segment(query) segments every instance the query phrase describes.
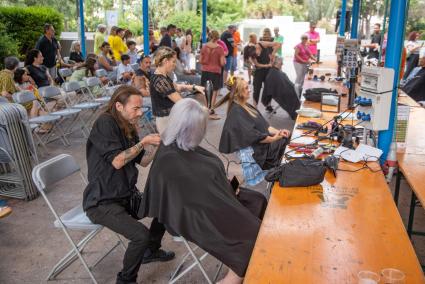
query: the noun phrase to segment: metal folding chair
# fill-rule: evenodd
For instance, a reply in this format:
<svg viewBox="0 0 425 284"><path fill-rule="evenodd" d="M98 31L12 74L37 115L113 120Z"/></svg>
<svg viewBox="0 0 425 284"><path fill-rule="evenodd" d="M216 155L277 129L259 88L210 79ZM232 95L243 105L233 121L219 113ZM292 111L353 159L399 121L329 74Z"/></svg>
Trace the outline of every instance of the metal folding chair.
<svg viewBox="0 0 425 284"><path fill-rule="evenodd" d="M72 69L68 68L62 68L58 70L58 73L59 77L64 81L62 82L66 82L66 78L70 77L71 76L73 72Z"/></svg>
<svg viewBox="0 0 425 284"><path fill-rule="evenodd" d="M36 117L30 118L28 120L30 124L35 124L39 126L49 123L53 126L51 128L46 134L40 135L35 131L33 131L33 135L38 136L36 139L42 144L43 148L46 148L46 144L50 142L50 138L55 134L57 135L57 138L59 138L65 146L70 145L68 140L66 138L65 134L59 125L59 123L62 118L63 117L59 115L48 114L46 115L41 115ZM22 91L17 93L13 94L13 98L15 102L20 104L24 104L32 102L39 102L32 91ZM42 88L40 88L40 95L42 91ZM48 93L46 97L49 97L50 93ZM48 86L44 88L49 88Z"/></svg>
<svg viewBox="0 0 425 284"><path fill-rule="evenodd" d="M93 120L97 111L102 105L101 103L95 102L82 91L83 87L77 82L65 82L63 86L64 91L68 93L73 92L77 93L80 96L77 96L77 101L73 102L69 100L64 100L68 108L74 109L78 109L84 111L90 112L89 117L82 121L82 126L89 134L90 127Z"/></svg>
<svg viewBox="0 0 425 284"><path fill-rule="evenodd" d="M101 89L102 95L106 93L106 91L101 81L98 77L90 77L85 79L86 86L81 90L85 90L93 101L103 104L107 104L110 101L111 97L107 95L105 96L96 96L92 91L92 89L98 87L100 91Z"/></svg>
<svg viewBox="0 0 425 284"><path fill-rule="evenodd" d="M183 242L188 252L189 253L185 254L181 261L172 275L168 283L171 284L175 283L182 277L186 274L196 266L200 269L207 283L210 284L215 283L218 277L223 265L220 261L219 267L213 278L210 278L201 262L201 261L205 259L209 254L206 252L199 257L196 256L195 251L200 247L196 246L192 248L186 239L180 236L181 237L173 237L173 240L177 242ZM194 262L189 265L186 269L180 272L189 256L193 258Z"/></svg>
<svg viewBox="0 0 425 284"><path fill-rule="evenodd" d="M46 280L52 280L77 259L79 259L90 276L93 283L97 282L91 270L120 244L125 251L125 245L117 233L118 242L96 261L93 265L89 266L82 255L84 248L103 228L103 226L92 223L87 217L81 205L78 205L59 217L57 212L48 198L45 191L48 187L52 191L52 185L74 174L79 173L84 184L86 185L87 181L80 171L80 168L72 156L65 154L61 154L34 167L32 174L32 178L38 190L46 202L50 210L55 217L54 226L62 230L72 247L72 249L57 263L49 274ZM70 230L88 231L88 234L77 243L71 237L69 233Z"/></svg>
<svg viewBox="0 0 425 284"><path fill-rule="evenodd" d="M88 136L88 128L86 133L85 125L84 122L80 116L81 109L72 108L68 107L67 100L69 100L67 93L63 94L61 90L57 87L53 86L48 86L50 87L40 88L40 94L44 100L46 98L58 97L62 97L65 103L66 107L62 109L55 111L49 109L46 101L44 104L44 108L49 114L54 115L58 115L62 117L62 119L60 123L64 123L66 121L70 121L64 131L65 135L70 134L74 132L73 128L78 121L82 127L79 127L83 135L86 139Z"/></svg>
<svg viewBox="0 0 425 284"><path fill-rule="evenodd" d="M135 64L131 64L132 69L135 71L139 70L140 68L139 64L137 63L133 63Z"/></svg>

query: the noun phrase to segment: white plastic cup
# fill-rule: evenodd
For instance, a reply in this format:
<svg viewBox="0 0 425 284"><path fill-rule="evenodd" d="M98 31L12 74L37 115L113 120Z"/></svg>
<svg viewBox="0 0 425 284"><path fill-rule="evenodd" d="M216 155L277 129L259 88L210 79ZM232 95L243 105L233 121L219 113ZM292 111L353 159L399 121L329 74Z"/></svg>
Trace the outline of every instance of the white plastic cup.
<svg viewBox="0 0 425 284"><path fill-rule="evenodd" d="M358 274L358 284L378 284L380 279L379 275L377 273L370 271L360 271Z"/></svg>
<svg viewBox="0 0 425 284"><path fill-rule="evenodd" d="M382 279L384 284L404 284L405 282L405 274L401 271L397 269L391 268L386 268L381 271L381 273Z"/></svg>

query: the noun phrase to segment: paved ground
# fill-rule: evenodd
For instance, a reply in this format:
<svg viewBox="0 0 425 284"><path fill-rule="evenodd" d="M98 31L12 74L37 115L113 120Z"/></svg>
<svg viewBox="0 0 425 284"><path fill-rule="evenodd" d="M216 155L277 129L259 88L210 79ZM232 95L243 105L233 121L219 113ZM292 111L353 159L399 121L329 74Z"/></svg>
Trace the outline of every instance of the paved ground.
<svg viewBox="0 0 425 284"><path fill-rule="evenodd" d="M40 197L35 200L28 202L16 200L9 201L14 210L11 216L0 220L0 283L6 284L19 283L46 283L45 278L56 262L69 250L70 246L62 232L52 227L54 219L43 199ZM179 259L185 252L183 244L175 243L167 233L162 245L166 249L174 250L177 256L175 260L165 263L143 265L139 273L139 283L166 283L173 270L177 266ZM60 213L65 212L81 202L82 194L84 188L79 176L73 176L58 185L57 189L48 193L50 199ZM123 252L122 248L117 248L94 269L94 274L100 283L114 283L115 276L121 267ZM74 156L81 166L83 173L86 173L85 150L85 140L76 135L71 139L72 146L64 148L60 142L49 144L50 154L44 154L40 159L45 160L61 153L68 153ZM117 239L114 234L105 229L87 247L85 254L88 263L93 263L100 254L115 244ZM51 283L90 283L88 276L80 263L76 261ZM217 121L210 121L206 138L214 147L205 142L201 144L211 151L216 152L224 119ZM406 183L402 181L399 207L401 216L406 224L410 197L410 191ZM269 120L271 124L280 128L292 128L293 122L289 120L286 113L281 110ZM425 264L425 239L421 237L414 237L413 242L417 253L421 261ZM201 273L196 269L185 277L180 283L204 283ZM415 220L415 228L421 228L425 230L425 215L422 208L418 208ZM217 266L217 261L211 257L207 257L207 272L213 274ZM139 187L142 190L149 168L140 168ZM241 174L239 166L230 164L230 176ZM294 77L292 65L287 61L284 69L289 74L290 78ZM71 237L77 239L84 235L80 232L74 232ZM217 112L224 118L224 107ZM143 223L149 224L151 220L144 220ZM394 189L394 182L389 187Z"/></svg>

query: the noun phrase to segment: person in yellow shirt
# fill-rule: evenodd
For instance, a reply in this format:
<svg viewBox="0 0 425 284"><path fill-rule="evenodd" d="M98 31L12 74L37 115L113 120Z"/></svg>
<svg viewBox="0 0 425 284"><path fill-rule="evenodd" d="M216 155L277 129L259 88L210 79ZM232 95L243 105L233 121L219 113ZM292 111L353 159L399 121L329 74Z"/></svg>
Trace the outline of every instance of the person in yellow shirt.
<svg viewBox="0 0 425 284"><path fill-rule="evenodd" d="M94 52L97 56L101 52L100 47L105 40L105 36L106 26L102 24L99 24L97 28L97 31L94 38Z"/></svg>
<svg viewBox="0 0 425 284"><path fill-rule="evenodd" d="M116 28L115 33L114 35L113 32L114 26L111 30L111 34L108 38L108 42L113 53L114 57L117 61L121 61L121 55L125 54L128 50L127 46L123 40L124 34L125 34L125 30L120 28Z"/></svg>

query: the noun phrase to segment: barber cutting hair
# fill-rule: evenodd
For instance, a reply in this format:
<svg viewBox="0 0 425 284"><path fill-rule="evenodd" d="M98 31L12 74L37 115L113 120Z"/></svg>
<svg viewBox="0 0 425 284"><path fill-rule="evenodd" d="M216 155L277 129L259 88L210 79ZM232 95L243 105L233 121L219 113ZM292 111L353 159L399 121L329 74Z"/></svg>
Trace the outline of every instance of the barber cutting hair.
<svg viewBox="0 0 425 284"><path fill-rule="evenodd" d="M159 146L160 140L159 134L153 134L143 137L140 141L136 130L138 122L142 115L142 94L136 88L129 86L122 86L116 90L111 99L106 112L100 115L94 124L87 142L86 151L88 170L88 179L89 183L84 192L83 207L88 217L93 223L102 225L123 236L130 240L124 256L123 267L117 276L117 283L136 283L138 271L142 263L147 263L155 261L167 261L174 258L174 253L161 250L161 240L165 232L165 227L154 218L149 229L131 215L130 199L134 191L138 191L136 186L138 175L136 164L141 164L145 152L144 148L148 145Z"/></svg>

